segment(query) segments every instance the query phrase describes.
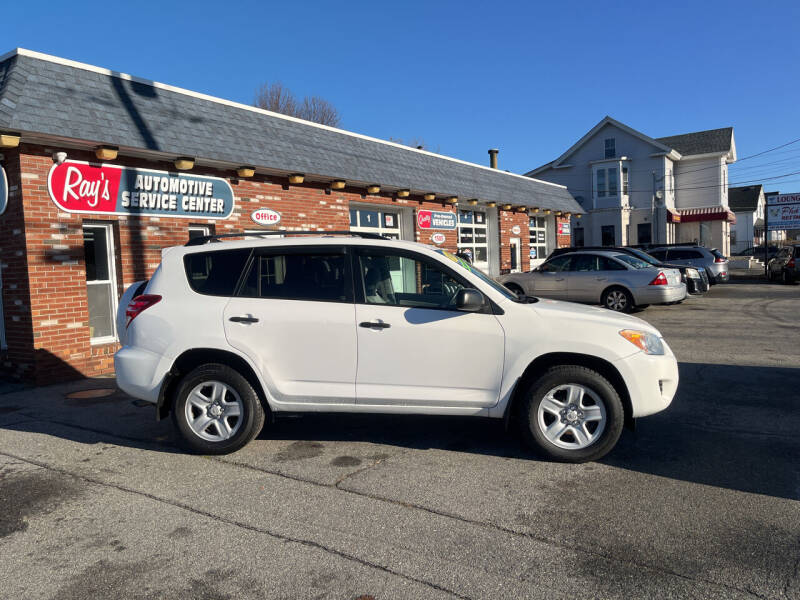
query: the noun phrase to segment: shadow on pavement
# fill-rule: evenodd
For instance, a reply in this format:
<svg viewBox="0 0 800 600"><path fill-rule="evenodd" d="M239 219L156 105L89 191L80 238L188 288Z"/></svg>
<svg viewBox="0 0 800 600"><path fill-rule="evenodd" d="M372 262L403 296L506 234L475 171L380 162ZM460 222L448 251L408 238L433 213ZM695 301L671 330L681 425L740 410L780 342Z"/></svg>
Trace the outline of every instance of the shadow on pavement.
<svg viewBox="0 0 800 600"><path fill-rule="evenodd" d="M600 462L613 467L684 481L790 499L799 499L800 465L796 459L800 454L800 444L796 432L800 426L800 395L796 392L800 369L680 363L681 383L675 400L669 410L638 421L636 432L625 431L616 449ZM506 432L502 422L483 418L345 414L309 414L298 417L283 417L264 427L260 439L295 441L361 442L421 450L431 449L537 461L537 457L522 446L514 432ZM84 443L111 442L119 445L164 452L180 452L169 420L156 422L153 407L138 402L118 391L107 397L75 400L53 391L53 386L27 392L47 391L47 401L23 405L13 393L0 398L0 428L35 431ZM114 387L113 379L96 379L70 384L75 389Z"/></svg>

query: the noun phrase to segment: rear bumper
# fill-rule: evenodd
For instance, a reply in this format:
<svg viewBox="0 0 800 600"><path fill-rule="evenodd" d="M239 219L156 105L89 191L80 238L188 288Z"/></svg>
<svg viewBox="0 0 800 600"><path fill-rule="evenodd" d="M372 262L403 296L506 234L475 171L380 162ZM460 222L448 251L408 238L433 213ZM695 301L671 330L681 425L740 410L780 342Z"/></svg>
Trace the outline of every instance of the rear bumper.
<svg viewBox="0 0 800 600"><path fill-rule="evenodd" d="M648 286L644 288L637 289L635 293L635 302L638 304L655 304L675 302L685 299L687 292L686 285L682 283L677 285L667 286Z"/></svg>
<svg viewBox="0 0 800 600"><path fill-rule="evenodd" d="M169 368L169 362L160 355L142 349L125 346L114 355L114 361L116 376L116 381L119 388L131 396L156 404L158 400L160 389L165 375Z"/></svg>
<svg viewBox="0 0 800 600"><path fill-rule="evenodd" d="M633 411L632 418L644 417L662 411L670 405L676 393L679 381L678 366L674 355L665 342L665 354L660 356L648 355L643 352L639 352L615 363L628 388Z"/></svg>
<svg viewBox="0 0 800 600"><path fill-rule="evenodd" d="M714 275L714 281L717 283L721 283L728 282L730 278L730 275L726 267L726 269Z"/></svg>

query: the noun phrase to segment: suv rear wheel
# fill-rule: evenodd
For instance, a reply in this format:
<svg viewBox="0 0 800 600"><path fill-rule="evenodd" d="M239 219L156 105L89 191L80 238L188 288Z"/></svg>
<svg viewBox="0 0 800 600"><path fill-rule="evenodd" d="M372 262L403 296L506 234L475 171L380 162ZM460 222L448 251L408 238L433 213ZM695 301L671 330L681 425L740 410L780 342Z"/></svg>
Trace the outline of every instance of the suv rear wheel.
<svg viewBox="0 0 800 600"><path fill-rule="evenodd" d="M180 383L172 412L173 421L187 447L196 452L207 454L224 454L236 451L246 445L260 432L264 422L264 411L259 398L252 386L239 372L223 364L209 363L198 367L187 374Z"/></svg>
<svg viewBox="0 0 800 600"><path fill-rule="evenodd" d="M606 455L616 444L621 434L624 422L624 410L619 395L609 381L592 369L575 365L553 366L541 377L531 383L525 394L519 421L523 437L527 444L552 459L568 462L581 462L597 460Z"/></svg>

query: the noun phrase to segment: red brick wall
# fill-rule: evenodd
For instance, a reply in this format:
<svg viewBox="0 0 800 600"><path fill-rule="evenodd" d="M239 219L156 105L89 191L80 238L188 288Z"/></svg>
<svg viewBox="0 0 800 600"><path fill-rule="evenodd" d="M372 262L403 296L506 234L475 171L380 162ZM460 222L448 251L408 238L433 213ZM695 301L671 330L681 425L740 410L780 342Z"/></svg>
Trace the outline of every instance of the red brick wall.
<svg viewBox="0 0 800 600"><path fill-rule="evenodd" d="M396 198L390 194L366 195L363 189L327 190L323 184L289 185L285 178L259 176L249 179L237 179L231 172L199 167L191 173L226 178L231 183L236 200L233 214L229 219L217 221L163 217L141 217L68 214L58 210L47 192L47 175L53 164L52 149L23 144L18 151L4 161L12 190L8 211L0 221L2 237L2 260L9 265L4 271L4 305L8 322L17 317L8 327L9 351L2 357L5 371L42 384L65 379L111 373L117 344L91 345L86 290L82 224L92 222L113 223L117 264L118 296L133 282L148 278L159 264L162 247L184 244L188 240L188 225L207 225L217 233L261 228L250 220L251 213L258 208L270 208L282 214L280 226L290 229L349 230L349 202L412 208L417 241L429 244L432 232L416 229L416 211L421 209L454 212L455 208L442 203ZM171 164L124 158L113 163L170 171ZM440 246L454 252L457 248L457 231L443 231L447 240ZM70 150L68 159L96 161L91 153Z"/></svg>
<svg viewBox="0 0 800 600"><path fill-rule="evenodd" d="M571 247L571 228L569 234L558 234L559 228L562 224L569 224L571 220L567 217L556 217L556 228L555 232L557 239L557 247L561 248L564 247Z"/></svg>

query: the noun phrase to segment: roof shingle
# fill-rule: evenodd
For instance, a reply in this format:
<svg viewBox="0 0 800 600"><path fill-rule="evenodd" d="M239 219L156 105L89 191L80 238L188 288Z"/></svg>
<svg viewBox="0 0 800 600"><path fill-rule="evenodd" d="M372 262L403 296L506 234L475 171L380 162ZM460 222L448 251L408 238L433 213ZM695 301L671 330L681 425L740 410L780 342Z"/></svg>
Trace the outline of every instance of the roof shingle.
<svg viewBox="0 0 800 600"><path fill-rule="evenodd" d="M730 187L728 191L728 201L731 211L736 212L752 212L756 210L760 194L762 189L762 185L752 185L754 186Z"/></svg>
<svg viewBox="0 0 800 600"><path fill-rule="evenodd" d="M658 138L654 138L659 142L675 150L684 156L702 154L724 152L730 152L732 147L733 131L732 127L723 128L703 131Z"/></svg>

